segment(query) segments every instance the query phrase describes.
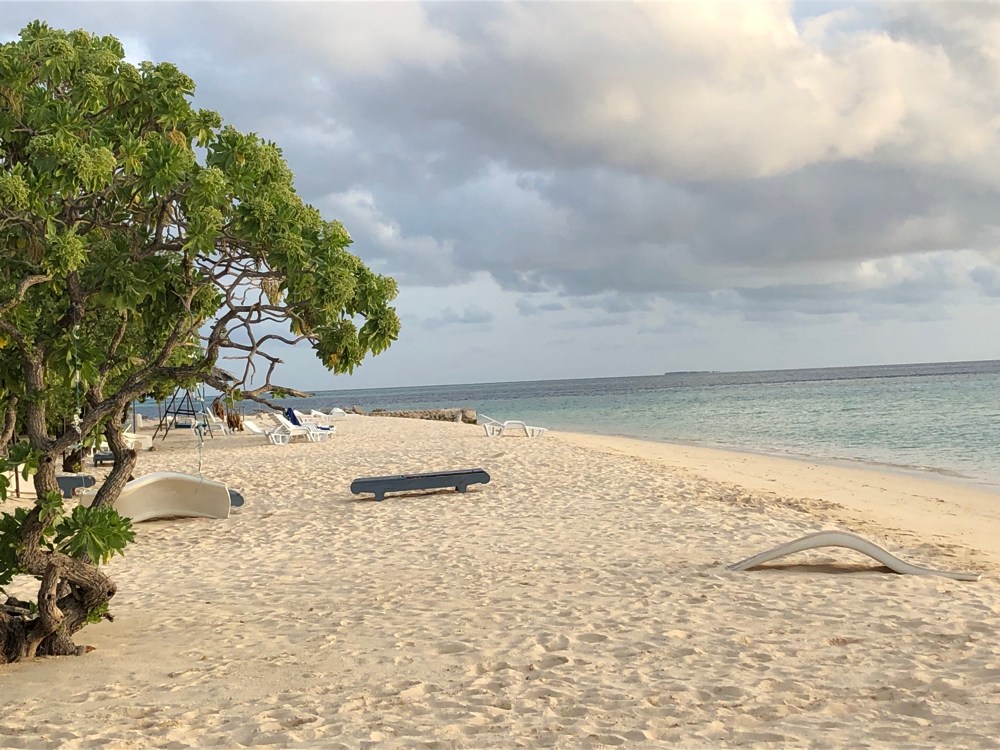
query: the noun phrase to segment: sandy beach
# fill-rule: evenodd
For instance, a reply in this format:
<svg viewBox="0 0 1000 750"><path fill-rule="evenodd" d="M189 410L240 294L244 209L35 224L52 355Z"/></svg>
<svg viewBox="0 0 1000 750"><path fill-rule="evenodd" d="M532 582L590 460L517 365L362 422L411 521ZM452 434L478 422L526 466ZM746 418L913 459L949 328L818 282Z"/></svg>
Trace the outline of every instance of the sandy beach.
<svg viewBox="0 0 1000 750"><path fill-rule="evenodd" d="M0 746L33 748L342 747L567 747L631 746L998 747L1000 722L1000 497L970 486L874 470L605 437L549 433L540 438L486 438L479 426L360 416L341 423L330 441L274 446L248 434L205 441L202 472L241 491L247 502L226 520L179 519L138 524L136 544L106 567L118 584L113 622L87 627L76 640L96 647L90 654L0 667ZM822 528L854 531L919 565L982 572L979 583L893 574L859 553L838 549L809 552L748 572L730 572L726 564ZM348 491L355 477L474 467L485 468L493 480L462 495L449 491L391 496L381 504ZM165 469L197 473L198 451L192 435L179 430L140 457L137 475ZM12 593L31 593L28 581Z"/></svg>

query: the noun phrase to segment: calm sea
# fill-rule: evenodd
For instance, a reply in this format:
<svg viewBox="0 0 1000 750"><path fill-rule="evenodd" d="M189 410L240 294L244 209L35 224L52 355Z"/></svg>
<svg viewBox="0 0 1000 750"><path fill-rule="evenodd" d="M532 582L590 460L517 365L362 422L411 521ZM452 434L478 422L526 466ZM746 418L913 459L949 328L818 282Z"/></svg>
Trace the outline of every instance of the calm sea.
<svg viewBox="0 0 1000 750"><path fill-rule="evenodd" d="M290 406L320 409L353 406L393 410L465 407L501 420L516 419L556 429L735 448L775 454L859 462L944 475L1000 485L1000 360L992 361L744 372L687 372L650 376L333 391L318 392L310 399L287 399Z"/></svg>
<svg viewBox="0 0 1000 750"><path fill-rule="evenodd" d="M283 403L300 409L361 406L365 411L465 407L500 420L515 419L555 429L688 443L805 458L866 463L901 470L925 472L1000 486L1000 360L989 361L745 372L685 372L651 376L324 391L306 399L287 399ZM155 416L155 404L141 404L139 412Z"/></svg>

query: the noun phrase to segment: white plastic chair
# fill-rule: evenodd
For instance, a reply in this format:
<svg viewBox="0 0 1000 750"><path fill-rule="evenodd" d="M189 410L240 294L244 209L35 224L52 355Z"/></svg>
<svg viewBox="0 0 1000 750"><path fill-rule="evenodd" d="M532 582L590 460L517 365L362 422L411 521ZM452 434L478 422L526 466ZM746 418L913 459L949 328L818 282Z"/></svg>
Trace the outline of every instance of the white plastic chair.
<svg viewBox="0 0 1000 750"><path fill-rule="evenodd" d="M138 434L127 431L122 431L121 435L128 447L138 452L148 450L152 447L153 441L151 436ZM104 451L110 450L106 440L102 438L98 447L99 450Z"/></svg>
<svg viewBox="0 0 1000 750"><path fill-rule="evenodd" d="M320 442L328 440L335 428L321 429L315 425L308 425L298 426L294 425L282 415L276 413L271 416L279 423L281 429L288 433L290 436L299 435L305 435L310 442Z"/></svg>
<svg viewBox="0 0 1000 750"><path fill-rule="evenodd" d="M480 417L486 421L483 424L485 434L489 437L500 437L504 435L509 431L523 430L524 435L528 437L538 437L547 432L547 428L526 425L523 421L517 420L507 420L502 422L481 414Z"/></svg>
<svg viewBox="0 0 1000 750"><path fill-rule="evenodd" d="M307 414L303 414L295 410L296 415L303 424L307 423L313 423L324 426L330 426L332 422L347 419L347 415L343 410L335 408L328 414L313 409Z"/></svg>
<svg viewBox="0 0 1000 750"><path fill-rule="evenodd" d="M265 436L272 444L279 445L284 445L289 443L291 436L276 429L271 431L265 430L251 420L245 418L242 423L247 430L256 435Z"/></svg>
<svg viewBox="0 0 1000 750"><path fill-rule="evenodd" d="M213 429L219 429L224 434L231 434L227 422L221 419L211 412L202 412L198 415L200 419L205 422Z"/></svg>

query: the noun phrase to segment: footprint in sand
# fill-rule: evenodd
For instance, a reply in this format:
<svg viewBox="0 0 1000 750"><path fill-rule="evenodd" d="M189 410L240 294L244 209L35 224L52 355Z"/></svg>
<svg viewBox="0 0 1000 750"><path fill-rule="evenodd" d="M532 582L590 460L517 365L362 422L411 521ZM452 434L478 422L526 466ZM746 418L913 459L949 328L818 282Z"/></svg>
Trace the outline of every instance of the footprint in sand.
<svg viewBox="0 0 1000 750"><path fill-rule="evenodd" d="M544 648L546 652L558 651L567 649L569 645L569 639L565 636L559 635L551 638L540 640L540 645Z"/></svg>
<svg viewBox="0 0 1000 750"><path fill-rule="evenodd" d="M400 697L411 700L424 697L440 691L442 689L436 684L420 682L398 693Z"/></svg>
<svg viewBox="0 0 1000 750"><path fill-rule="evenodd" d="M569 662L569 658L558 655L551 655L543 658L533 665L537 669L549 669L554 667L563 665Z"/></svg>
<svg viewBox="0 0 1000 750"><path fill-rule="evenodd" d="M473 650L471 644L455 641L457 642L447 642L442 644L437 647L437 653L443 655L467 652Z"/></svg>

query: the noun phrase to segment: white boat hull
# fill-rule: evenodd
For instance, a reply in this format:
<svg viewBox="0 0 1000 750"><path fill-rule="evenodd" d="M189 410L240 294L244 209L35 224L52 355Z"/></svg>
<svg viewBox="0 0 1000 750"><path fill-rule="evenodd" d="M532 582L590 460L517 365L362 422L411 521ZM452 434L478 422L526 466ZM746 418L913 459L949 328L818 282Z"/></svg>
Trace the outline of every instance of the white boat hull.
<svg viewBox="0 0 1000 750"><path fill-rule="evenodd" d="M114 505L119 513L137 522L174 517L197 517L223 519L229 516L231 501L228 489L224 483L176 472L161 471L145 475L127 483ZM78 493L80 505L89 506L96 496L96 489L92 488Z"/></svg>

